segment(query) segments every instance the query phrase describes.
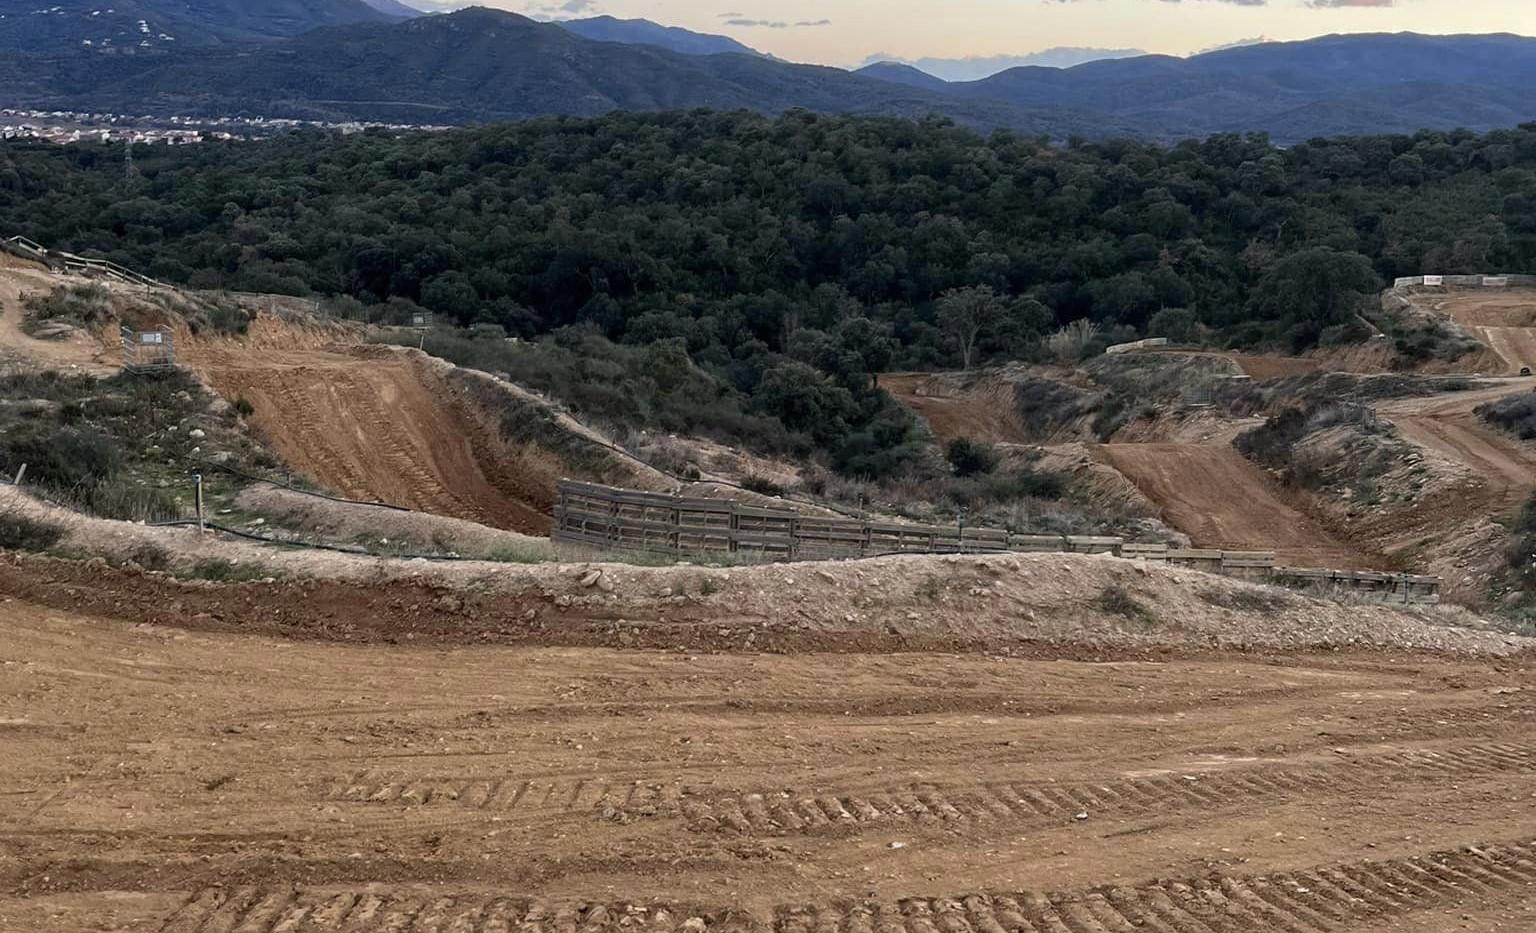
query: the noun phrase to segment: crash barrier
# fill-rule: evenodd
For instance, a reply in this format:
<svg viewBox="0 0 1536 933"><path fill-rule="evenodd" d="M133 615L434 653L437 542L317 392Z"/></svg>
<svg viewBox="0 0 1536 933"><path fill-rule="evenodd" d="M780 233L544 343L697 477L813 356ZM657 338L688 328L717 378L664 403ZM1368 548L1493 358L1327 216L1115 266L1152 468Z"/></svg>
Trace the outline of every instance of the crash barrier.
<svg viewBox="0 0 1536 933"><path fill-rule="evenodd" d="M71 253L48 249L25 237L16 236L0 240L0 244L7 252L48 265L52 269L79 274L99 275L146 287L165 287L161 282L110 261L79 256Z"/></svg>
<svg viewBox="0 0 1536 933"><path fill-rule="evenodd" d="M1401 574L1283 567L1274 553L1185 548L1125 541L1120 537L1016 534L1000 529L891 523L807 515L788 509L744 504L732 500L668 495L565 480L560 481L551 538L557 543L608 551L649 552L707 558L726 554L742 560L781 561L856 559L903 554L1079 553L1167 563L1256 582L1285 585L1322 595L1344 596L1403 603L1438 603L1442 584L1438 577Z"/></svg>
<svg viewBox="0 0 1536 933"><path fill-rule="evenodd" d="M1148 338L1132 342L1113 345L1106 348L1104 352L1109 355L1116 355L1151 349L1167 348L1171 342L1165 337L1157 337L1155 338Z"/></svg>
<svg viewBox="0 0 1536 933"><path fill-rule="evenodd" d="M1493 275L1479 274L1477 275L1431 275L1397 278L1394 282L1394 288L1423 286L1429 287L1492 288L1536 286L1536 275L1512 274L1503 274Z"/></svg>

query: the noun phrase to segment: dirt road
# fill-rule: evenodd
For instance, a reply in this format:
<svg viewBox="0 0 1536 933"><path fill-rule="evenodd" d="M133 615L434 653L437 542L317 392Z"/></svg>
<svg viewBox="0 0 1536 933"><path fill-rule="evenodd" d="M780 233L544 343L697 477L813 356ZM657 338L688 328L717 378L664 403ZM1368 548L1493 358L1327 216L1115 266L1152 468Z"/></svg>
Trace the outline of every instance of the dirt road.
<svg viewBox="0 0 1536 933"><path fill-rule="evenodd" d="M418 361L388 353L285 349L279 352L233 346L192 355L192 365L228 400L244 399L254 407L253 423L286 463L345 496L385 502L530 534L547 534L557 469L531 451L510 451L493 433L486 421Z"/></svg>
<svg viewBox="0 0 1536 933"><path fill-rule="evenodd" d="M1457 930L1514 931L1536 903L1535 699L1527 677L1505 663L1344 654L1099 663L927 654L749 655L594 649L354 647L130 624L5 600L0 699L0 929L33 933L276 931L773 931L1224 933L1425 930L1454 910Z"/></svg>
<svg viewBox="0 0 1536 933"><path fill-rule="evenodd" d="M1283 564L1357 570L1382 564L1329 533L1292 504L1276 481L1230 446L1178 444L1110 444L1097 447L1096 452L1131 481L1163 511L1163 520L1189 535L1197 547L1274 551Z"/></svg>

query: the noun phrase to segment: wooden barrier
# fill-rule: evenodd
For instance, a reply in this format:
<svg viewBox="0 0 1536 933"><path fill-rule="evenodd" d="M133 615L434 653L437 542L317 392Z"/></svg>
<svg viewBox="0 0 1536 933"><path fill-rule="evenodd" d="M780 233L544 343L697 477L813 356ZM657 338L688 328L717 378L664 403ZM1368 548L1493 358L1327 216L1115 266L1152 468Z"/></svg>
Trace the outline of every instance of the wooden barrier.
<svg viewBox="0 0 1536 933"><path fill-rule="evenodd" d="M1278 584L1330 596L1348 595L1381 602L1426 603L1439 601L1440 578L1399 574L1282 567L1274 553L1184 548L1128 542L1118 537L1011 534L1001 529L862 521L838 517L805 515L786 508L752 506L725 499L698 498L622 489L572 481L561 481L552 538L558 542L601 550L652 552L705 557L728 554L751 560L771 561L848 559L903 554L1076 553L1155 561L1252 581Z"/></svg>

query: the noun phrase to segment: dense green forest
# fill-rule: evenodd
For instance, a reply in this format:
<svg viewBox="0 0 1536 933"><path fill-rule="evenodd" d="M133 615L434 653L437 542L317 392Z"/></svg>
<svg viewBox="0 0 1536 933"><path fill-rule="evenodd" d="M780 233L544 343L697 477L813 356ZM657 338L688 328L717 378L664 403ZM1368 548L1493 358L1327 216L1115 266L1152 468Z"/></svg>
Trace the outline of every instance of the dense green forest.
<svg viewBox="0 0 1536 933"><path fill-rule="evenodd" d="M886 369L954 367L1005 358L1093 352L1108 342L1148 334L1295 350L1361 339L1359 319L1384 281L1402 275L1536 268L1536 125L1481 135L1465 132L1322 140L1280 149L1261 136L1220 136L1167 148L1127 141L1054 145L1001 132L985 137L947 123L814 115L689 112L547 120L434 134L291 135L266 141L138 150L130 172L119 148L8 142L0 150L0 232L113 259L158 277L199 287L338 296L332 306L394 321L418 305L480 330L538 339L570 361L560 379L612 384L604 414L645 418L665 428L765 437L759 418L783 425L773 445L821 448L843 470L877 474L900 468L916 440L910 419L873 386L872 374ZM1067 342L1044 339L1079 318L1098 325Z"/></svg>

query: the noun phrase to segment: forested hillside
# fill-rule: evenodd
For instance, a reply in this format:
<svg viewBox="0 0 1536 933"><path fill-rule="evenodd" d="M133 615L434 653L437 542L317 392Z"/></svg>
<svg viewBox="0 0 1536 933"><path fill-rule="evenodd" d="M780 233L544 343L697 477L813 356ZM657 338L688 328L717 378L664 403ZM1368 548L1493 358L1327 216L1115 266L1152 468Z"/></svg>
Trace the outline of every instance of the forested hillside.
<svg viewBox="0 0 1536 933"><path fill-rule="evenodd" d="M748 411L782 422L788 443L814 443L851 468L885 469L870 453L898 450L910 440L910 423L870 389L870 373L893 367L934 367L1043 353L1041 338L1082 317L1101 328L1091 347L1150 332L1295 351L1364 337L1358 316L1383 281L1404 274L1536 269L1536 129L1329 140L1279 150L1260 137L1223 136L1166 149L1128 141L1058 147L1001 133L985 138L951 125L789 113L781 118L696 112L562 119L430 135L301 136L138 152L129 177L118 149L6 143L0 151L0 230L70 250L98 253L160 277L202 286L336 296L396 317L414 301L459 322L495 325L524 338L555 334L569 365L589 367L576 382L616 388L594 407L632 405L676 393L666 426L764 437L757 426L715 414Z"/></svg>

